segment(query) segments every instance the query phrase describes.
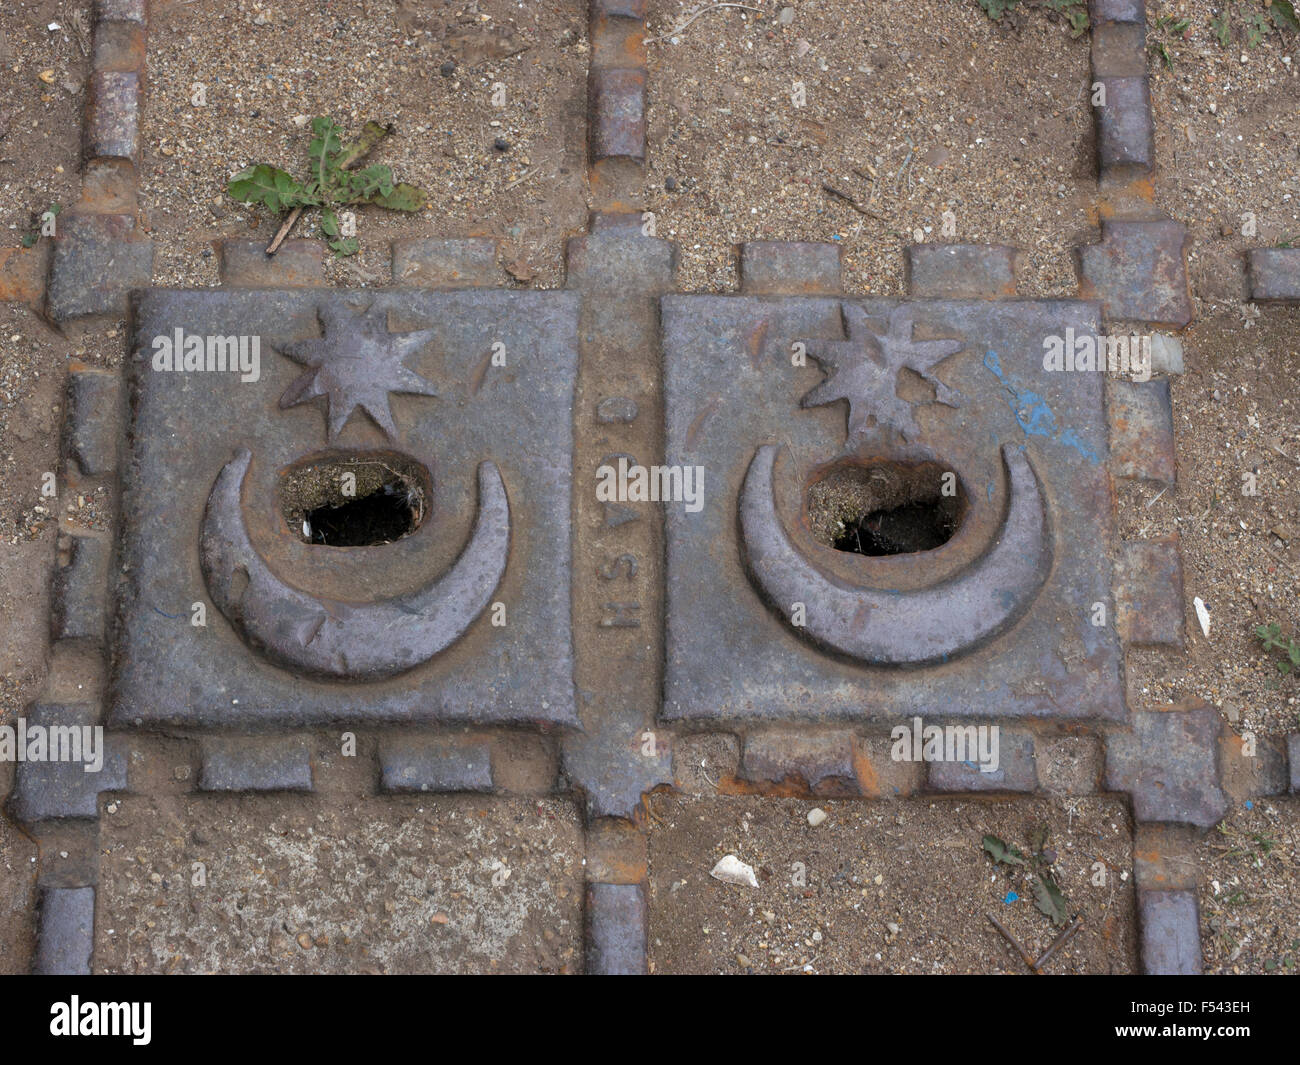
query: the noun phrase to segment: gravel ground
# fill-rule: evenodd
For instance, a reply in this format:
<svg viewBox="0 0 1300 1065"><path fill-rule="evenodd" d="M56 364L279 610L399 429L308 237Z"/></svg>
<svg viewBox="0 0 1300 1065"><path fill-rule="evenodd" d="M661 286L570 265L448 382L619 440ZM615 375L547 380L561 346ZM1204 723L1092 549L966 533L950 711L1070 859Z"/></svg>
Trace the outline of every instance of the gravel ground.
<svg viewBox="0 0 1300 1065"><path fill-rule="evenodd" d="M565 972L581 969L582 830L575 809L557 800L367 799L360 813L354 804L279 797L125 797L107 805L102 819L96 957L100 972L245 973Z"/></svg>
<svg viewBox="0 0 1300 1065"><path fill-rule="evenodd" d="M1196 256L1207 259L1300 237L1300 126L1295 119L1300 97L1300 36L1273 33L1255 47L1248 46L1242 26L1246 14L1263 6L1239 3L1229 48L1219 45L1209 20L1226 5L1205 0L1168 0L1150 5L1152 26L1157 18L1192 20L1184 35L1153 28L1149 39L1153 46L1164 45L1173 63L1172 70L1156 55L1151 56L1154 112L1157 132L1158 204L1188 227L1198 246ZM1242 234L1244 214L1255 216L1255 235Z"/></svg>
<svg viewBox="0 0 1300 1065"><path fill-rule="evenodd" d="M226 235L270 241L278 222L266 210L235 203L225 193L227 178L252 163L270 163L300 174L305 168L312 116L329 115L353 135L369 120L393 124L394 131L370 158L428 192L428 206L412 218L372 206L357 212L358 255L330 262L330 279L352 285L386 284L390 279L390 242L397 237L494 235L503 239L503 260L519 279L554 288L561 281L562 237L586 224L582 112L587 58L585 5L576 0L523 4L497 0L453 5L359 0L306 4L293 0L206 0L200 5L164 0L154 5L148 52L151 89L143 115L145 154L140 195L156 245L155 284L182 286L217 284L217 261L212 244ZM306 213L293 235L318 236L315 211ZM204 85L204 106L193 104L195 82ZM494 106L492 96L503 85L504 106Z"/></svg>
<svg viewBox="0 0 1300 1065"><path fill-rule="evenodd" d="M1232 812L1199 849L1202 941L1206 973L1273 973L1292 976L1300 972L1300 799L1285 798L1259 801Z"/></svg>
<svg viewBox="0 0 1300 1065"><path fill-rule="evenodd" d="M1181 536L1189 645L1185 654L1141 653L1131 656L1130 684L1146 705L1157 705L1196 695L1219 707L1233 728L1277 735L1300 728L1300 684L1275 669L1276 656L1266 656L1254 631L1257 625L1278 622L1294 635L1298 621L1297 582L1300 577L1300 402L1293 389L1300 316L1294 309L1267 309L1256 317L1218 316L1197 321L1185 337L1188 369L1173 387L1178 485L1171 492L1147 485L1126 487L1121 496L1122 534L1127 538ZM1192 597L1201 597L1211 615L1208 640L1195 620ZM1243 474L1254 475L1256 495L1246 495Z"/></svg>
<svg viewBox="0 0 1300 1065"><path fill-rule="evenodd" d="M852 292L900 294L904 246L916 239L1006 242L1024 249L1023 295L1073 294L1072 247L1096 239L1093 130L1084 98L1089 46L1041 9L992 25L971 0L753 2L763 11L711 10L678 34L650 44L650 149L646 193L662 235L679 243L683 289L734 289L737 243L752 238L838 240ZM372 117L397 127L374 157L429 192L429 207L413 217L365 208L358 218L361 253L327 267L334 282L386 284L390 240L408 236L498 235L515 284L559 285L563 239L586 222L583 123L588 42L580 0L520 2L153 0L141 204L157 247L156 284L215 285L214 242L225 235L269 240L276 221L223 195L228 176L254 160L300 168L309 138L301 119L329 113L351 131ZM1300 727L1299 682L1280 675L1258 646L1256 623L1300 627L1300 418L1295 380L1300 312L1244 303L1238 255L1300 236L1300 142L1297 38L1275 35L1250 48L1239 24L1222 49L1207 25L1222 3L1164 0L1148 4L1151 44L1166 47L1174 67L1151 55L1160 167L1156 202L1190 229L1198 320L1185 336L1187 373L1173 383L1179 487L1125 486L1119 502L1124 536L1181 535L1190 630L1186 654L1139 652L1130 659L1131 706L1146 709L1196 695L1218 707L1235 730L1273 738ZM306 969L400 971L430 964L409 947L417 927L437 966L453 970L568 971L580 968L581 831L571 808L556 801L371 800L365 818L344 797L196 800L165 788L151 798L118 799L105 817L99 956L106 970ZM1037 823L1050 825L1066 895L1085 925L1049 972L1126 972L1134 969L1130 829L1123 804L1110 801L822 803L828 821L810 828L807 802L680 795L655 798L651 832L652 958L657 971L1016 972L1025 968L982 915L992 911L1035 954L1057 931L1034 907L1023 876L995 868L979 844L991 832L1024 849ZM0 679L0 719L38 696L46 651L46 576L58 521L95 530L107 521L99 492L65 485L58 501L40 497L41 474L54 469L66 366L117 366L123 323L60 335L26 307L0 306L0 619ZM41 208L75 201L88 3L9 1L0 12L0 222L15 246ZM1237 806L1195 852L1208 971L1295 973L1300 966L1300 802L1268 799ZM31 943L32 844L0 820L0 973L25 970ZM736 853L759 871L756 890L719 884L707 872L724 853ZM650 35L668 34L700 6L693 0L651 0ZM1208 639L1191 620L1193 595L1212 611ZM193 890L191 862L206 862L210 890ZM513 870L509 882L491 885L495 860ZM1107 866L1105 888L1091 884L1093 861ZM11 788L13 766L0 764L0 796ZM806 866L807 886L791 884L792 862ZM1191 18L1184 36L1156 20ZM205 83L207 105L191 104L194 81ZM1242 494L1244 472L1257 475L1256 495ZM944 211L955 214L956 234L943 238ZM504 108L489 99L495 84L507 87ZM827 183L870 214L824 192Z"/></svg>
<svg viewBox="0 0 1300 1065"><path fill-rule="evenodd" d="M68 118L80 114L88 65L90 2L69 3L62 0L7 0L0 12L0 229L12 233L5 245L17 244L21 236L33 228L34 217L52 204L69 205L77 198L79 187L78 159L79 123Z"/></svg>
<svg viewBox="0 0 1300 1065"><path fill-rule="evenodd" d="M883 296L903 292L903 246L943 238L944 212L953 212L956 240L1015 244L1025 250L1021 288L1026 295L1072 294L1075 283L1071 247L1088 238L1095 169L1092 151L1092 118L1083 95L1089 63L1087 37L1072 40L1064 24L1039 16L1019 26L991 24L976 5L942 0L845 5L834 0L802 0L786 22L771 3L759 14L731 9L711 11L678 34L650 45L648 204L656 211L658 233L680 243L682 288L711 290L736 288L736 243L754 239L835 240L844 247L845 279L850 291ZM699 5L658 0L650 5L650 34L667 35ZM827 183L854 199L870 216L823 191ZM794 106L794 83L804 85L806 105Z"/></svg>
<svg viewBox="0 0 1300 1065"><path fill-rule="evenodd" d="M1050 827L1048 846L1056 852L1055 869L1070 916L1081 915L1084 926L1044 968L1051 973L1121 973L1134 971L1131 829L1124 804L1111 800L1026 800L1014 803L951 801L841 802L697 797L658 795L651 808L651 957L656 973L1024 973L1027 967L986 918L993 913L1032 957L1039 958L1062 930L1035 907L1032 886L1023 870L994 864L981 845L989 833L1029 854L1031 835L1040 824ZM757 888L724 883L709 876L716 861L731 853L755 869ZM815 807L830 815L815 828L807 818Z"/></svg>

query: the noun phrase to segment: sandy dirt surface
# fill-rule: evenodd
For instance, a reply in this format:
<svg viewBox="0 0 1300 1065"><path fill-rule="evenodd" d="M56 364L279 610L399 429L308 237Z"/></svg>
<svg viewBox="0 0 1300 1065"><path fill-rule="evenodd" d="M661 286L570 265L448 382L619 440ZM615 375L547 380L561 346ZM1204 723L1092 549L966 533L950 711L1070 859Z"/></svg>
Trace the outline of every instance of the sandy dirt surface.
<svg viewBox="0 0 1300 1065"><path fill-rule="evenodd" d="M571 805L554 800L482 801L441 798L367 801L362 812L350 805L270 796L182 800L125 797L104 814L97 923L97 966L101 972L379 973L452 972L556 973L581 970L582 828Z"/></svg>
<svg viewBox="0 0 1300 1065"><path fill-rule="evenodd" d="M1028 801L1013 803L953 801L827 802L662 796L652 806L651 857L651 956L657 972L952 973L1024 973L1028 967L986 917L992 913L1033 958L1038 959L1063 930L1035 907L1032 877L1018 867L995 865L981 844L991 834L1029 854L1032 833L1045 824L1070 919L1080 915L1084 926L1046 966L1050 972L1119 973L1135 971L1131 831L1123 804L1109 800ZM754 869L758 887L723 883L709 875L716 862L732 853ZM816 808L829 816L814 828L807 817Z"/></svg>
<svg viewBox="0 0 1300 1065"><path fill-rule="evenodd" d="M145 150L141 198L157 248L155 283L167 285L214 285L218 281L213 242L230 235L270 242L278 223L267 211L233 202L224 192L228 178L252 163L270 163L296 174L306 170L311 117L328 115L355 136L369 119L395 128L369 161L389 164L398 178L428 192L427 207L413 217L372 207L357 210L358 255L331 262L330 279L342 284L373 285L390 281L390 242L399 237L492 235L504 240L503 258L521 280L552 288L560 282L563 236L586 225L583 115L587 55L585 5L572 0L523 5L497 0L474 4L342 2L324 8L290 1L205 0L200 6L162 0L155 5L148 51L152 90L142 116ZM313 236L317 214L308 211L294 235ZM205 103L196 105L198 83Z"/></svg>
<svg viewBox="0 0 1300 1065"><path fill-rule="evenodd" d="M905 245L917 241L1005 242L1023 250L1019 291L1028 297L1075 294L1074 247L1097 239L1098 211L1087 40L1038 7L992 24L972 0L805 0L710 12L673 33L700 6L692 0L650 0L647 200L660 235L678 243L681 290L733 291L739 242L780 238L839 242L850 292L901 295ZM221 238L271 239L277 220L224 194L228 177L253 161L304 167L310 116L330 114L351 132L372 118L395 126L374 157L430 194L416 215L358 211L359 254L326 265L333 284L388 284L390 241L401 237L495 235L511 284L553 288L562 282L563 239L586 226L586 5L578 0L339 0L326 5L277 0L154 0L140 198L159 285L215 286ZM1172 383L1179 486L1125 486L1119 498L1124 537L1180 536L1188 607L1187 651L1133 653L1127 676L1134 710L1202 697L1238 732L1275 739L1300 728L1300 680L1280 674L1253 632L1270 621L1300 639L1300 310L1249 304L1239 257L1248 249L1300 241L1300 40L1273 32L1252 47L1244 21L1232 23L1225 48L1209 23L1223 5L1202 0L1155 0L1147 5L1159 171L1154 202L1191 231L1190 267L1198 318L1183 337L1187 371ZM157 789L103 800L97 962L101 971L581 971L582 820L561 800L378 799L336 788L316 797L201 798L167 765ZM810 827L811 802L686 794L655 797L650 822L651 960L657 972L1021 972L1026 967L984 916L993 913L1032 954L1047 948L1059 929L1035 907L1027 874L993 864L980 842L989 833L1021 847L1046 823L1065 895L1084 926L1048 972L1126 973L1136 969L1130 818L1121 800L821 802L828 820ZM57 497L42 496L43 474L56 470L67 367L119 365L124 322L61 334L27 305L0 304L0 719L9 720L40 694L48 659L47 585L59 526L102 530L109 520L100 489L59 480ZM15 248L46 206L76 201L90 5L59 0L9 0L0 13L0 244ZM1194 852L1207 972L1295 973L1300 964L1300 807L1294 798L1239 802ZM31 955L36 846L0 817L0 972L24 972ZM721 884L708 871L728 852L755 867L757 889ZM1203 637L1191 611L1195 595L1211 610L1211 633ZM13 765L0 763L0 797L12 788ZM311 212L294 235L318 236Z"/></svg>
<svg viewBox="0 0 1300 1065"><path fill-rule="evenodd" d="M1089 64L1087 36L1072 40L1065 27L1046 18L1029 18L1020 29L991 23L975 5L939 0L849 6L830 0L810 0L793 7L790 21L725 10L706 14L680 33L650 44L648 204L657 212L659 234L679 242L682 288L712 290L736 288L736 243L757 239L837 241L844 249L845 280L850 291L884 296L903 292L903 248L921 240L1008 243L1024 249L1021 292L1041 296L1070 293L1075 283L1071 248L1087 235L1094 175L1092 120L1083 91ZM651 3L650 30L658 38L683 22L695 5L670 1ZM855 201L868 215L824 190L827 183ZM944 212L952 214L952 232L944 239ZM796 85L803 85L804 104L795 104Z"/></svg>

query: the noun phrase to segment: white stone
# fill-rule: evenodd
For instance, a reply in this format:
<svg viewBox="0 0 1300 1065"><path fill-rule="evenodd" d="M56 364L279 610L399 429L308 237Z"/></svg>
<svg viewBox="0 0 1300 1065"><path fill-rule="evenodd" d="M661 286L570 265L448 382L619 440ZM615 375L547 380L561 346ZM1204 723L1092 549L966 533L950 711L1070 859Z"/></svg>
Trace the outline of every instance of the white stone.
<svg viewBox="0 0 1300 1065"><path fill-rule="evenodd" d="M1184 374L1183 344L1179 338L1165 334L1155 333L1151 339L1151 370L1156 373L1173 374Z"/></svg>
<svg viewBox="0 0 1300 1065"><path fill-rule="evenodd" d="M807 815L807 819L810 826L815 828L819 826L827 820L828 816L824 810L818 807L814 807Z"/></svg>
<svg viewBox="0 0 1300 1065"><path fill-rule="evenodd" d="M711 877L720 881L740 886L759 887L753 868L742 861L733 854L728 854L721 859L710 872Z"/></svg>
<svg viewBox="0 0 1300 1065"><path fill-rule="evenodd" d="M1210 631L1210 616L1205 604L1200 597L1194 597L1193 603L1197 618L1204 636L1208 638Z"/></svg>

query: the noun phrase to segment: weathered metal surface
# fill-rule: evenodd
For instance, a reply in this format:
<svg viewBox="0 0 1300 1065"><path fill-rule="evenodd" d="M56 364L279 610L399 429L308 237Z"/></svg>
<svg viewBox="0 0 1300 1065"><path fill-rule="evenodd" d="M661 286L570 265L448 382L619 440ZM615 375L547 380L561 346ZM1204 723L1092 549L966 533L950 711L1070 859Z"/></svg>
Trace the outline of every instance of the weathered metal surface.
<svg viewBox="0 0 1300 1065"><path fill-rule="evenodd" d="M138 162L140 151L139 108L141 93L140 75L135 72L113 71L97 71L89 80L83 132L85 152L88 159L118 158Z"/></svg>
<svg viewBox="0 0 1300 1065"><path fill-rule="evenodd" d="M49 314L59 321L82 316L125 312L129 290L149 286L152 269L152 243L138 228L134 217L122 214L75 214L60 220L55 241L48 294Z"/></svg>
<svg viewBox="0 0 1300 1065"><path fill-rule="evenodd" d="M1097 77L1096 82L1105 89L1105 103L1095 107L1098 138L1098 157L1102 175L1117 174L1146 174L1154 165L1155 147L1149 83L1146 76L1128 77Z"/></svg>
<svg viewBox="0 0 1300 1065"><path fill-rule="evenodd" d="M1186 230L1181 224L1171 221L1135 222L1103 221L1101 243L1080 248L1080 292L1086 298L1100 299L1108 319L1118 321L1137 321L1182 328L1191 321L1193 312L1188 284L1185 258Z"/></svg>
<svg viewBox="0 0 1300 1065"><path fill-rule="evenodd" d="M907 271L909 291L913 297L931 299L962 299L1014 297L1016 289L1016 250L1006 246L942 244L920 244L907 247Z"/></svg>
<svg viewBox="0 0 1300 1065"><path fill-rule="evenodd" d="M51 634L54 639L102 639L104 630L104 605L106 597L111 544L107 537L70 535L60 545L67 558L66 564L56 567L51 582Z"/></svg>
<svg viewBox="0 0 1300 1065"><path fill-rule="evenodd" d="M640 884L593 883L588 885L586 905L587 935L586 970L588 974L607 975L643 975L647 970L645 943L647 924L647 910L644 886Z"/></svg>
<svg viewBox="0 0 1300 1065"><path fill-rule="evenodd" d="M95 26L92 60L95 71L131 72L144 70L146 36L144 27L140 23L123 20L99 21Z"/></svg>
<svg viewBox="0 0 1300 1065"><path fill-rule="evenodd" d="M843 785L856 784L857 776L854 736L844 731L804 733L788 730L764 730L746 736L740 764L740 775L746 780L758 783L783 784L791 782L800 783L811 793L828 783Z"/></svg>
<svg viewBox="0 0 1300 1065"><path fill-rule="evenodd" d="M1300 301L1300 248L1252 249L1249 259L1250 267L1251 299L1267 301Z"/></svg>
<svg viewBox="0 0 1300 1065"><path fill-rule="evenodd" d="M1141 382L1115 380L1109 381L1108 410L1113 467L1116 477L1149 480L1172 486L1176 479L1174 438L1170 386L1167 378Z"/></svg>
<svg viewBox="0 0 1300 1065"><path fill-rule="evenodd" d="M17 820L28 823L69 819L92 820L99 816L99 797L103 792L124 790L127 786L127 755L123 738L104 733L100 744L93 733L86 733L98 724L94 708L86 704L67 705L50 703L33 705L25 711L24 725L30 753L34 727L44 730L45 743L41 760L21 760L16 768L15 785L9 800L9 811ZM56 743L65 756L62 760L52 760ZM17 737L18 746L22 746L22 737Z"/></svg>
<svg viewBox="0 0 1300 1065"><path fill-rule="evenodd" d="M1014 623L1036 596L1051 565L1041 487L1023 453L1003 446L1010 500L993 548L959 575L939 584L908 591L850 586L830 580L800 553L781 526L772 482L778 444L761 446L747 472L739 501L740 534L749 574L778 614L795 602L805 602L806 612L795 632L827 650L876 665L935 664L982 644Z"/></svg>
<svg viewBox="0 0 1300 1065"><path fill-rule="evenodd" d="M1114 22L1101 24L1093 28L1091 39L1091 63L1094 77L1141 77L1147 73L1147 58L1144 22Z"/></svg>
<svg viewBox="0 0 1300 1065"><path fill-rule="evenodd" d="M68 408L64 424L63 451L66 463L73 460L83 475L96 476L110 472L115 467L120 424L118 409L119 375L91 370L73 371L69 376L67 395Z"/></svg>
<svg viewBox="0 0 1300 1065"><path fill-rule="evenodd" d="M1029 716L1124 719L1119 638L1113 628L1090 623L1093 603L1109 603L1114 530L1101 373L1044 370L1044 338L1100 331L1096 307L1084 303L895 302L669 296L664 301L667 464L704 466L704 506L697 514L666 504L667 590L665 717L674 720ZM936 461L956 474L967 510L954 537L936 550L873 559L836 551L811 538L804 488L836 463ZM793 563L779 578L754 579L752 521L767 499L766 529L784 529L783 560ZM907 619L874 628L871 613L915 598L928 604L925 631L906 629ZM994 580L980 562L1017 541L1032 573ZM777 446L785 456L769 486L745 496L745 477L757 461L763 471ZM902 398L903 367L921 373L930 390ZM832 371L821 385L815 364L792 365L797 342ZM1024 456L1004 469L1003 450ZM805 608L802 627L794 619L796 602Z"/></svg>
<svg viewBox="0 0 1300 1065"><path fill-rule="evenodd" d="M1148 890L1139 892L1139 920L1141 928L1141 955L1144 974L1153 975L1201 975L1203 970L1199 933L1200 927L1196 894L1192 891L1164 891Z"/></svg>
<svg viewBox="0 0 1300 1065"><path fill-rule="evenodd" d="M493 780L490 749L486 743L457 737L449 738L411 737L403 734L387 738L380 746L381 788L386 792L492 792Z"/></svg>
<svg viewBox="0 0 1300 1065"><path fill-rule="evenodd" d="M1226 814L1229 804L1219 782L1219 741L1222 721L1216 709L1209 706L1160 712L1141 711L1134 715L1133 731L1110 736L1107 746L1106 785L1112 789L1131 793L1135 820L1189 824L1203 829L1212 827Z"/></svg>
<svg viewBox="0 0 1300 1065"><path fill-rule="evenodd" d="M1094 24L1109 21L1143 23L1145 18L1145 0L1090 0L1090 13Z"/></svg>
<svg viewBox="0 0 1300 1065"><path fill-rule="evenodd" d="M590 76L592 157L598 160L619 157L643 160L645 156L646 122L645 115L645 70L630 69L593 69Z"/></svg>
<svg viewBox="0 0 1300 1065"><path fill-rule="evenodd" d="M324 245L320 240L292 239L284 241L274 255L267 255L265 241L226 239L221 242L219 267L222 283L229 286L259 288L310 287L324 285Z"/></svg>
<svg viewBox="0 0 1300 1065"><path fill-rule="evenodd" d="M291 736L255 736L213 737L203 739L199 788L204 791L311 791L313 782L310 756L306 743L302 738Z"/></svg>
<svg viewBox="0 0 1300 1065"><path fill-rule="evenodd" d="M478 512L465 548L447 571L412 593L361 604L301 592L277 578L252 545L243 519L240 490L246 479L252 453L244 449L220 472L207 505L201 539L202 566L208 591L224 615L250 645L284 668L303 675L350 680L372 680L396 675L426 663L461 638L486 609L504 573L509 552L510 528L509 506L499 470L491 461L480 464Z"/></svg>
<svg viewBox="0 0 1300 1065"><path fill-rule="evenodd" d="M842 290L841 249L838 245L808 242L766 241L749 241L743 245L740 263L741 290L748 295L834 294Z"/></svg>
<svg viewBox="0 0 1300 1065"><path fill-rule="evenodd" d="M565 738L561 758L566 779L584 794L588 817L633 817L649 790L672 781L670 738L656 726L662 664L662 526L658 503L599 501L594 487L599 468L623 456L634 462L653 463L660 449L660 432L658 296L673 287L676 249L666 241L643 237L635 227L613 224L587 237L570 240L567 249L567 284L583 295L580 335L581 373L573 417L577 428L574 455L576 554L580 560L574 581L574 616L578 631L578 688L585 694L579 710L583 730Z"/></svg>
<svg viewBox="0 0 1300 1065"><path fill-rule="evenodd" d="M471 287L489 287L501 284L505 279L498 261L498 248L495 240L488 238L473 238L461 240L439 239L403 239L393 242L392 273L394 283L427 288L444 289Z"/></svg>
<svg viewBox="0 0 1300 1065"><path fill-rule="evenodd" d="M578 302L564 293L310 292L306 291L158 292L141 297L130 372L132 397L123 501L123 582L119 594L120 632L113 668L112 721L123 724L168 722L221 727L355 720L454 720L574 723L570 602L570 477ZM306 544L281 514L279 472L303 461L377 452L422 465L432 485L428 519L403 539L366 548ZM154 340L183 337L259 337L261 354L258 379L243 381L239 372L155 370ZM205 624L192 624L195 602L206 606ZM365 683L327 683L321 676Z"/></svg>
<svg viewBox="0 0 1300 1065"><path fill-rule="evenodd" d="M147 0L96 0L96 15L99 20L126 20L144 24L147 20L147 13L148 7Z"/></svg>
<svg viewBox="0 0 1300 1065"><path fill-rule="evenodd" d="M977 792L1014 792L1029 793L1038 790L1039 783L1033 734L1022 730L1000 729L998 743L998 767L986 772L969 757L964 760L941 760L928 763L928 787L936 791L954 793Z"/></svg>
<svg viewBox="0 0 1300 1065"><path fill-rule="evenodd" d="M42 892L39 904L39 921L36 949L32 966L34 975L90 975L93 943L95 888L90 886L68 888L46 888Z"/></svg>
<svg viewBox="0 0 1300 1065"><path fill-rule="evenodd" d="M1124 542L1120 545L1115 560L1116 625L1122 639L1129 645L1183 647L1185 643L1185 624L1184 591L1179 542L1176 537L1166 540Z"/></svg>

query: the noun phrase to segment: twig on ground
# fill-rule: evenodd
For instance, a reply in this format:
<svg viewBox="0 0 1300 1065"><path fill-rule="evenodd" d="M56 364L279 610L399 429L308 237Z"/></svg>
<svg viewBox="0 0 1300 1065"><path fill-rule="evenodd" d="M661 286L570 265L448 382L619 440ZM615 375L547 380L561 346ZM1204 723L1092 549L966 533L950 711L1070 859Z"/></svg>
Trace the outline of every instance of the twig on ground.
<svg viewBox="0 0 1300 1065"><path fill-rule="evenodd" d="M822 183L822 189L829 195L846 203L859 213L884 223L889 224L889 219L873 211L861 204L852 196L827 183Z"/></svg>
<svg viewBox="0 0 1300 1065"><path fill-rule="evenodd" d="M282 224L271 242L266 249L267 256L274 255L302 213L304 209L300 206L293 209Z"/></svg>
<svg viewBox="0 0 1300 1065"><path fill-rule="evenodd" d="M758 7L737 3L724 2L712 4L698 11L674 29L658 37L644 39L643 43L648 44L657 43L675 36L683 31L702 15L717 9L728 8L737 8L761 13L763 9Z"/></svg>
<svg viewBox="0 0 1300 1065"><path fill-rule="evenodd" d="M530 178L538 171L539 167L533 167L522 174L521 176L505 185L503 190L509 190L514 188Z"/></svg>
<svg viewBox="0 0 1300 1065"><path fill-rule="evenodd" d="M986 916L1008 943L1012 945L1025 963L1032 971L1037 972L1034 960L1000 921L991 914L986 913Z"/></svg>
<svg viewBox="0 0 1300 1065"><path fill-rule="evenodd" d="M909 146L909 150L901 167L895 176L894 187L897 191L903 173L906 171L908 176L908 187L910 188L912 184L910 166L915 149L914 145L910 137L905 137Z"/></svg>
<svg viewBox="0 0 1300 1065"><path fill-rule="evenodd" d="M1036 971L1041 971L1042 967L1049 961L1056 951L1065 945L1079 930L1083 926L1081 917L1075 917L1072 922L1031 966Z"/></svg>

